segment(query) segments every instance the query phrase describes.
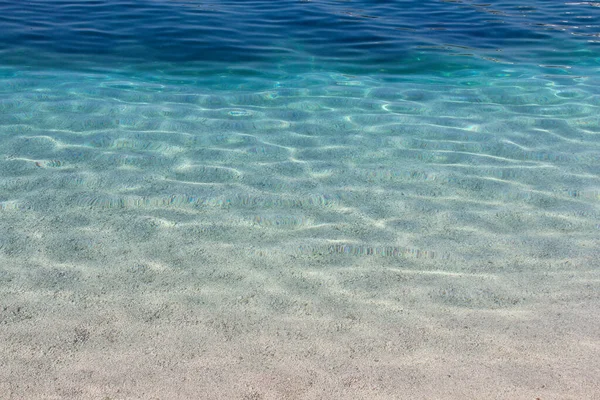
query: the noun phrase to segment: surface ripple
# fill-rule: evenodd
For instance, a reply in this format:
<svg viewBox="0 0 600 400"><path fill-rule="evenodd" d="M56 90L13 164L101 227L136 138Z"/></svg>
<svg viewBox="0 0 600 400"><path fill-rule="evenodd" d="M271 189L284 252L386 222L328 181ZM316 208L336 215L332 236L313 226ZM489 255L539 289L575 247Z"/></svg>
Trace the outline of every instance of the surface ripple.
<svg viewBox="0 0 600 400"><path fill-rule="evenodd" d="M4 61L37 65L44 63L62 65L66 62L96 68L111 68L125 59L145 69L151 63L191 63L206 70L235 61L239 73L258 75L275 73L283 65L294 65L304 70L331 66L348 71L379 71L411 73L427 70L433 73L464 68L465 64L477 69L491 63L531 63L534 59L537 64L564 70L579 65L597 64L600 15L594 2L557 3L539 0L524 5L514 1L495 1L484 4L471 1L424 1L380 2L362 1L342 2L325 0L309 2L291 0L279 1L146 1L112 0L79 2L68 0L15 2L3 0L0 4L0 51ZM84 63L78 55L85 54L88 59Z"/></svg>
<svg viewBox="0 0 600 400"><path fill-rule="evenodd" d="M598 2L429 0L386 1L144 0L0 0L0 379L0 398L126 398L303 399L493 398L588 399L598 394L600 307L600 8Z"/></svg>

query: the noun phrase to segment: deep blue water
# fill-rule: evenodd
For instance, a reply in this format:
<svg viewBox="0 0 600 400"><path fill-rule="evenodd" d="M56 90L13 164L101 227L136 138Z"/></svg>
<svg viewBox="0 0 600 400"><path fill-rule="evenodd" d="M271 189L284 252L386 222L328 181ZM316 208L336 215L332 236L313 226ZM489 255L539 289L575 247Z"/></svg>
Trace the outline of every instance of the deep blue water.
<svg viewBox="0 0 600 400"><path fill-rule="evenodd" d="M161 64L185 63L197 73L230 67L245 75L277 74L281 69L300 70L334 70L341 72L388 74L442 73L446 71L493 68L493 63L574 68L581 66L597 67L600 62L600 9L597 2L531 1L525 3L517 1L356 1L171 1L149 0L132 1L112 0L103 1L36 0L32 1L0 1L0 53L3 63L34 67L44 65L59 67L110 67L124 63L152 69Z"/></svg>

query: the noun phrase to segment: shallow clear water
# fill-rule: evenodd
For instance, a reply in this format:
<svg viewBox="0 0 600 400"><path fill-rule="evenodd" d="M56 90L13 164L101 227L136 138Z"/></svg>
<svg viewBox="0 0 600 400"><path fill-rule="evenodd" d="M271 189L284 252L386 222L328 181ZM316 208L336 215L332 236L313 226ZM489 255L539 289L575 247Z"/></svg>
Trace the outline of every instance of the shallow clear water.
<svg viewBox="0 0 600 400"><path fill-rule="evenodd" d="M0 77L2 209L51 210L78 207L97 209L123 208L200 209L217 216L226 211L243 229L277 231L277 247L313 249L344 242L352 253L367 247L417 248L430 255L502 257L500 249L480 247L480 241L501 236L508 241L514 232L543 235L552 256L578 251L559 235L565 230L577 234L598 234L600 99L600 44L597 39L600 17L596 3L561 3L540 1L524 6L509 1L483 5L470 2L351 2L37 1L0 3L2 64ZM526 227L512 225L506 220L526 218L518 213L528 213ZM362 234L342 228L361 224Z"/></svg>
<svg viewBox="0 0 600 400"><path fill-rule="evenodd" d="M592 293L598 280L569 281L570 268L596 277L600 222L600 3L594 2L436 1L102 1L44 0L21 2L0 0L0 253L3 257L6 303L30 304L10 285L15 279L30 292L62 276L50 290L74 292L98 289L90 270L129 282L123 286L97 283L106 292L135 292L149 271L176 271L199 292L186 297L190 314L203 308L195 297L218 292L224 308L254 307L279 318L290 314L303 318L294 303L312 297L319 316L341 322L354 302L384 318L395 307L427 301L446 310L504 310L544 303L520 273L543 285L545 275L556 271L554 293ZM393 284L390 272L434 274L411 289ZM476 287L435 279L457 273L490 278ZM158 285L144 295L154 299L164 288ZM240 306L251 285L258 293ZM73 313L85 302L74 299ZM107 303L99 311L118 307Z"/></svg>

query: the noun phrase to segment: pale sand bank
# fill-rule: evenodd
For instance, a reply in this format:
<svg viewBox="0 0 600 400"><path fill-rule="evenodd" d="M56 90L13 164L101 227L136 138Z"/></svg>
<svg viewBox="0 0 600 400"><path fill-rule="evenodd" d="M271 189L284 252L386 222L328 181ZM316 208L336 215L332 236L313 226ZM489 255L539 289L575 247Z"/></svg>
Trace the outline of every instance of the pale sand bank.
<svg viewBox="0 0 600 400"><path fill-rule="evenodd" d="M531 255L548 240L534 235L510 247L508 237L482 232L480 240L488 243L487 253L474 255L467 241L453 245L440 240L433 257L423 253L370 254L375 250L329 251L325 242L304 240L304 248L295 243L289 229L303 229L260 224L261 220L237 219L221 211L77 208L62 213L4 210L0 216L2 235L0 245L0 399L431 399L592 399L600 393L600 318L600 276L597 241L571 235L560 238L565 247L571 246L569 257ZM384 238L373 247L385 248ZM498 260L485 255L503 254Z"/></svg>

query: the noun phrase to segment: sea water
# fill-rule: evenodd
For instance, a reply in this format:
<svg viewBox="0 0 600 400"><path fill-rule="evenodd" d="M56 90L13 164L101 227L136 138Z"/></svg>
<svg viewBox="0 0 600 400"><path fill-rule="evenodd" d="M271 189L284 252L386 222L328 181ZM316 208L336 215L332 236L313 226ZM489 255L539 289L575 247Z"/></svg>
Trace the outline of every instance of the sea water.
<svg viewBox="0 0 600 400"><path fill-rule="evenodd" d="M564 256L577 251L563 234L598 235L600 101L598 32L600 15L594 2L564 3L537 1L528 5L507 1L480 4L468 1L386 2L291 1L273 2L125 1L63 1L1 2L0 128L1 210L50 212L73 208L166 208L210 209L210 213L234 215L237 222L268 230L287 230L277 246L310 250L345 244L348 252L362 253L365 246L417 249L434 257L442 255L500 257L498 236L509 239L516 230L544 238L547 247ZM368 234L319 232L318 227L339 225L368 227ZM484 250L478 243L484 239L495 242Z"/></svg>
<svg viewBox="0 0 600 400"><path fill-rule="evenodd" d="M596 274L600 226L600 10L597 2L518 1L355 1L37 0L21 2L1 0L0 5L0 249L5 271L5 295L15 296L14 278L32 290L95 291L133 293L152 274L153 289L143 293L154 302L162 289L156 278L167 271L187 277L170 285L196 288L186 299L215 295L229 308L254 306L274 315L295 315L300 324L312 298L314 312L333 323L344 320L355 301L386 316L391 310L426 300L447 309L505 309L528 306L534 287L517 287L521 272L538 282L550 272ZM565 279L552 288L571 293L592 290L588 280L583 287ZM459 275L487 277L476 286L436 278ZM89 283L105 272L126 282L125 287ZM416 289L392 282L395 273L422 279ZM87 303L76 296L70 301L75 312ZM109 312L119 308L111 302L97 309ZM202 301L191 302L190 309L202 309Z"/></svg>

